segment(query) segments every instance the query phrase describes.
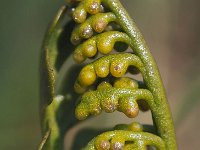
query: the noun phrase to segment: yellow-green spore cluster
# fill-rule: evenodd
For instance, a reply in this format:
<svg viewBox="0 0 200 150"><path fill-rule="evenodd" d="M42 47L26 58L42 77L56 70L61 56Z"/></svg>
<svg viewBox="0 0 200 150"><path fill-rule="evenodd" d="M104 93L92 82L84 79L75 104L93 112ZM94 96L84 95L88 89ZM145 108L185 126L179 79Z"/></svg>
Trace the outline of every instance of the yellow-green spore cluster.
<svg viewBox="0 0 200 150"><path fill-rule="evenodd" d="M116 131L112 131L106 132L100 135L95 138L89 143L85 149L88 150L131 150L137 149L138 150L146 150L147 148L147 146L152 146L160 150L166 150L164 142L160 137L150 133L137 131L136 132L132 131L118 130L114 130Z"/></svg>
<svg viewBox="0 0 200 150"><path fill-rule="evenodd" d="M87 13L91 14L95 14L100 12L102 11L101 7L102 9L101 4L101 0L86 0L88 1L82 0L78 0L81 1L78 7L77 6L73 13L73 19L78 23L82 23L86 20L87 16Z"/></svg>
<svg viewBox="0 0 200 150"><path fill-rule="evenodd" d="M100 85L95 91L89 91L87 92L81 97L79 105L76 108L75 113L77 118L81 120L87 119L86 118L90 115L96 115L100 114L102 110L109 113L113 112L117 110L124 113L127 117L132 118L136 117L138 115L139 111L138 101L141 100L145 100L151 108L155 105L151 94L148 90L142 89L138 89L137 86L138 86L136 82L134 81L129 81L129 87L124 88L122 87L119 88L115 87L115 83L120 82L124 82L122 81L117 80L114 84L114 88L111 84L105 82L101 84ZM129 80L130 79L123 79L123 78L120 80ZM127 83L126 81L125 82L124 84L128 84Z"/></svg>
<svg viewBox="0 0 200 150"><path fill-rule="evenodd" d="M78 46L77 47L74 52L74 60L79 63L83 62L86 58L90 58L96 55L97 51L98 51L103 54L107 54L111 52L113 49L116 42L124 42L128 44L130 43L130 40L127 35L121 32L117 31L108 31L110 32L105 32L95 36L89 39L83 43ZM77 37L76 35L75 38Z"/></svg>
<svg viewBox="0 0 200 150"><path fill-rule="evenodd" d="M122 53L120 54L114 54L102 57L95 61L87 65L82 69L74 86L76 91L76 92L80 93L84 92L87 88L93 84L94 84L98 77L103 78L107 77L110 74L115 77L121 77L126 73L129 66L134 66L138 68L141 72L145 72L144 71L143 65L139 58L136 55L127 53ZM120 85L118 84L117 84L118 86Z"/></svg>

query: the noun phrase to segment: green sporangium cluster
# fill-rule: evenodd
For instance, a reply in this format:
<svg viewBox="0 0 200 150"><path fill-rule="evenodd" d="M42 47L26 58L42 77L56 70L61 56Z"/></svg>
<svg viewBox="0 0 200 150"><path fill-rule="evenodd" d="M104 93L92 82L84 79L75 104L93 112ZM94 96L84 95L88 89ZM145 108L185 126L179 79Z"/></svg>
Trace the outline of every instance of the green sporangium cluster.
<svg viewBox="0 0 200 150"><path fill-rule="evenodd" d="M153 125L145 125L135 122L116 125L114 128L103 132L92 139L84 146L83 150L145 150L153 148L159 150L175 150L177 149L172 118L158 69L154 59L151 54L147 45L135 23L122 5L119 0L68 0L65 5L60 10L53 21L47 33L44 43L42 54L42 75L47 78L42 78L42 101L48 101L42 110L43 114L43 123L42 121L44 139L40 145L39 150L45 149L50 150L62 150L64 135L70 128L92 116L98 116L103 110L107 113L112 113L116 111L122 112L127 118L134 118L138 116L140 110L145 111L150 110L152 115ZM67 69L66 64L61 59L60 55L62 48L58 46L59 40L68 36L67 54L66 61L71 54L74 60L78 64L67 68L71 69L75 66L81 66L82 67L71 87L71 79L67 77L67 83L68 89L62 89L60 93L55 83L58 79L57 75L64 69L58 69L57 62L60 62L60 68ZM142 75L142 81L137 81L133 76L138 72ZM62 25L63 23L67 29L67 33ZM132 52L127 51L127 48L133 49ZM64 18L69 14L67 21ZM126 76L128 72L132 76ZM84 62L85 67L80 65ZM89 64L86 60L90 60ZM69 70L67 74L71 73ZM72 107L76 105L76 108Z"/></svg>

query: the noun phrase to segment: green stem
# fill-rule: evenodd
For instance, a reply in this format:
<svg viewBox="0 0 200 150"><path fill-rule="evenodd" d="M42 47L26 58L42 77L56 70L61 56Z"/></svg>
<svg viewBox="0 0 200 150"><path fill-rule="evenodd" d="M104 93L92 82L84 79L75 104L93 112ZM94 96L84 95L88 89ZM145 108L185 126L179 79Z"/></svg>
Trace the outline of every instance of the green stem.
<svg viewBox="0 0 200 150"><path fill-rule="evenodd" d="M144 80L148 88L152 93L157 107L157 111L156 113L152 113L153 117L155 120L155 124L158 130L158 134L162 137L165 142L167 150L176 150L177 148L175 137L175 133L174 129L173 122L170 111L167 101L166 96L162 82L160 76L157 66L154 59L153 58L146 43L141 34L135 23L130 17L124 8L118 0L103 0L104 3L108 5L111 10L115 14L119 21L119 23L127 34L128 34L132 41L132 46L135 52L141 59L144 64L146 71L144 75Z"/></svg>
<svg viewBox="0 0 200 150"><path fill-rule="evenodd" d="M63 141L65 132L73 125L77 122L72 114L70 117L65 117L71 113L71 103L67 102L64 96L57 92L56 88L57 88L56 82L57 78L57 75L60 70L56 70L56 62L59 52L57 44L58 44L58 39L61 35L62 27L61 25L66 14L67 8L66 6L62 6L56 15L49 27L45 36L42 49L41 60L41 66L40 70L41 76L41 90L40 88L41 96L41 118L43 137L44 137L38 149L39 150L59 150L63 149ZM66 108L63 111L62 108Z"/></svg>
<svg viewBox="0 0 200 150"><path fill-rule="evenodd" d="M45 144L46 144L46 142L48 139L50 135L51 131L49 129L45 134L38 148L38 150L42 150L43 149Z"/></svg>

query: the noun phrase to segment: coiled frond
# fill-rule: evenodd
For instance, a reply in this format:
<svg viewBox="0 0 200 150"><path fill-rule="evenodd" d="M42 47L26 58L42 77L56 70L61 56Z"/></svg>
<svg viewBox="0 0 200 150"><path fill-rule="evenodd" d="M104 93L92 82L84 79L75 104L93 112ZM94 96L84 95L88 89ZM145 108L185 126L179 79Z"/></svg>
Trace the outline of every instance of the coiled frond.
<svg viewBox="0 0 200 150"><path fill-rule="evenodd" d="M84 149L87 150L122 150L133 150L131 149L144 150L153 147L162 150L176 150L176 146L175 135L171 116L167 102L164 90L156 64L141 34L133 21L118 0L72 0L67 2L68 11L71 11L71 15L75 23L69 32L71 35L69 39L72 45L70 46L73 51L73 60L79 65L88 59L91 61L81 69L74 83L74 90L77 94L73 93L78 100L77 106L74 111L75 116L79 120L84 120L90 116L94 116L98 115L103 111L110 113L117 111L124 113L128 118L134 118L138 116L140 110L150 110L153 118L153 130L147 129L145 125L141 125L138 123L133 123L130 125L119 125L115 127L113 131L107 131L92 139ZM49 135L55 138L49 142L52 150L56 150L57 146L53 145L60 136L57 132L61 132L60 126L56 121L56 115L54 113L53 126L45 127L53 132ZM126 72L132 73L139 73L143 76L143 81L138 81L131 76L127 77ZM52 67L53 71L60 72L55 67L55 62L49 65L49 59L47 59L47 68ZM45 121L45 125L52 123L51 114ZM46 110L46 116L49 116L48 110L54 103L54 99L48 106ZM60 35L64 33L61 27L54 30ZM52 94L52 99L59 96L59 92ZM72 106L75 102L70 100L68 106ZM73 118L71 124L75 124L78 122ZM57 130L55 134L51 129L56 127ZM132 52L126 51L129 46L133 51ZM51 40L47 40L47 45L50 45ZM69 114L62 113L62 118ZM49 76L55 79L55 74ZM68 92L64 92L60 95L66 95ZM62 11L63 15L67 11ZM68 128L64 128L66 133ZM50 56L56 58L56 55ZM52 92L55 86L51 84L53 87ZM134 67L135 71L131 71ZM47 49L47 52L52 51ZM59 49L54 50L59 52ZM65 66L64 62L62 65Z"/></svg>

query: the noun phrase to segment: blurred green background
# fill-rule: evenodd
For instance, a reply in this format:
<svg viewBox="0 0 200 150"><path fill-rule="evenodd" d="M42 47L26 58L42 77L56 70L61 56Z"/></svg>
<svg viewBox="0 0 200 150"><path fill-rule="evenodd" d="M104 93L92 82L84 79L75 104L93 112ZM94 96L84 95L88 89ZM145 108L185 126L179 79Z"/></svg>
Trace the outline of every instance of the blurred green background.
<svg viewBox="0 0 200 150"><path fill-rule="evenodd" d="M0 99L0 150L32 150L36 149L41 137L40 133L39 114L39 73L40 51L43 37L48 24L58 9L64 1L60 0L29 0L11 1L1 0L0 7ZM200 8L199 10L200 2L197 0L162 0L121 0L131 15L135 20L144 36L158 64L166 89L176 126L178 143L181 150L198 149L198 141L200 138L200 131L197 130L200 125L199 117L200 109L199 101L200 99L200 66Z"/></svg>

